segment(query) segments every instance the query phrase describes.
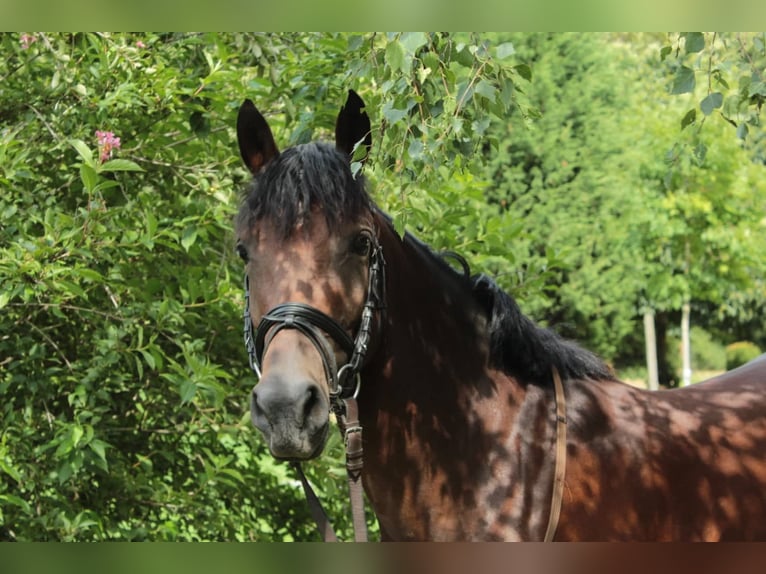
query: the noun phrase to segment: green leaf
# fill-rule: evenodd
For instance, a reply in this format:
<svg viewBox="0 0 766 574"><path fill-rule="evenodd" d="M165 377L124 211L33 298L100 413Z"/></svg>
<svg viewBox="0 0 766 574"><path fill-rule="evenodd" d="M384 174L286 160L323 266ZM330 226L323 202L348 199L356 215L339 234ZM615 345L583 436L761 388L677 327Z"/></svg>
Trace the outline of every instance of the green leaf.
<svg viewBox="0 0 766 574"><path fill-rule="evenodd" d="M394 72L405 71L404 68L405 55L404 50L400 42L395 39L387 44L385 54L386 61L389 66Z"/></svg>
<svg viewBox="0 0 766 574"><path fill-rule="evenodd" d="M692 53L697 53L702 51L705 47L705 42L704 35L699 32L691 32L683 34L685 38L685 51L687 54Z"/></svg>
<svg viewBox="0 0 766 574"><path fill-rule="evenodd" d="M392 220L394 228L396 232L400 237L404 237L407 225L406 210L395 215Z"/></svg>
<svg viewBox="0 0 766 574"><path fill-rule="evenodd" d="M85 189L88 193L92 193L94 190L98 182L98 175L95 169L90 165L86 163L82 163L80 167L80 177L82 182Z"/></svg>
<svg viewBox="0 0 766 574"><path fill-rule="evenodd" d="M150 352L145 349L140 349L139 352L143 355L144 360L151 369L156 369L156 364L154 356Z"/></svg>
<svg viewBox="0 0 766 574"><path fill-rule="evenodd" d="M15 480L20 483L22 481L21 476L17 469L10 465L4 457L0 457L0 470L1 470L10 476Z"/></svg>
<svg viewBox="0 0 766 574"><path fill-rule="evenodd" d="M79 276L89 280L98 282L103 281L103 276L99 272L89 268L80 267L73 269L73 273Z"/></svg>
<svg viewBox="0 0 766 574"><path fill-rule="evenodd" d="M404 119L407 115L407 111L399 109L394 108L392 103L387 102L383 105L382 112L383 116L389 123L394 124Z"/></svg>
<svg viewBox="0 0 766 574"><path fill-rule="evenodd" d="M61 287L64 292L68 295L73 295L83 299L87 299L87 295L85 291L78 285L72 282L67 280L57 279L56 282L57 287Z"/></svg>
<svg viewBox="0 0 766 574"><path fill-rule="evenodd" d="M83 428L79 425L75 425L72 429L72 445L76 447L84 434Z"/></svg>
<svg viewBox="0 0 766 574"><path fill-rule="evenodd" d="M17 496L10 494L0 494L0 502L7 503L21 508L28 514L32 515L32 510L28 502Z"/></svg>
<svg viewBox="0 0 766 574"><path fill-rule="evenodd" d="M0 293L0 309L4 308L9 302L10 300L10 294L7 292L4 292Z"/></svg>
<svg viewBox="0 0 766 574"><path fill-rule="evenodd" d="M363 47L365 40L364 35L351 35L348 40L348 47L349 51L355 51Z"/></svg>
<svg viewBox="0 0 766 574"><path fill-rule="evenodd" d="M672 47L668 45L669 46L664 46L660 51L660 61L664 61L667 57L672 51Z"/></svg>
<svg viewBox="0 0 766 574"><path fill-rule="evenodd" d="M514 70L523 78L528 81L532 81L532 70L530 66L526 64L518 64L520 65L514 66Z"/></svg>
<svg viewBox="0 0 766 574"><path fill-rule="evenodd" d="M675 95L692 92L695 86L695 75L694 70L686 66L681 66L674 76L671 88L670 93Z"/></svg>
<svg viewBox="0 0 766 574"><path fill-rule="evenodd" d="M189 252L189 250L196 240L198 231L196 226L188 226L184 231L181 240L181 244L185 251Z"/></svg>
<svg viewBox="0 0 766 574"><path fill-rule="evenodd" d="M77 139L68 140L71 146L72 145L78 153L83 161L88 165L95 169L97 166L94 160L92 152L86 143L81 140Z"/></svg>
<svg viewBox="0 0 766 574"><path fill-rule="evenodd" d="M737 128L736 133L737 137L742 140L746 139L748 135L749 129L746 123L742 122Z"/></svg>
<svg viewBox="0 0 766 574"><path fill-rule="evenodd" d="M114 159L105 162L98 167L99 172L133 171L142 172L145 170L139 165L132 161L124 159Z"/></svg>
<svg viewBox="0 0 766 574"><path fill-rule="evenodd" d="M708 116L716 109L721 107L723 102L723 95L719 92L715 92L710 94L703 99L700 104L700 108L704 115Z"/></svg>
<svg viewBox="0 0 766 574"><path fill-rule="evenodd" d="M491 101L495 101L495 97L497 91L495 87L485 80L481 80L476 84L475 88L475 92Z"/></svg>
<svg viewBox="0 0 766 574"><path fill-rule="evenodd" d="M513 43L507 42L496 46L495 52L496 58L502 60L507 58L515 54L515 49Z"/></svg>
<svg viewBox="0 0 766 574"><path fill-rule="evenodd" d="M426 34L422 32L407 32L402 34L400 41L404 49L410 54L415 54L419 48L423 46L428 42L428 38Z"/></svg>
<svg viewBox="0 0 766 574"><path fill-rule="evenodd" d="M412 140L409 146L408 151L408 155L413 159L420 159L423 154L424 146L422 142L418 140Z"/></svg>
<svg viewBox="0 0 766 574"><path fill-rule="evenodd" d="M681 129L684 129L695 122L696 118L696 109L692 108L685 114L681 121Z"/></svg>
<svg viewBox="0 0 766 574"><path fill-rule="evenodd" d="M105 450L106 444L102 441L98 439L95 439L88 443L89 448L102 460L106 462Z"/></svg>
<svg viewBox="0 0 766 574"><path fill-rule="evenodd" d="M182 404L188 403L193 400L196 394L197 390L197 386L192 380L186 379L179 385L179 392Z"/></svg>

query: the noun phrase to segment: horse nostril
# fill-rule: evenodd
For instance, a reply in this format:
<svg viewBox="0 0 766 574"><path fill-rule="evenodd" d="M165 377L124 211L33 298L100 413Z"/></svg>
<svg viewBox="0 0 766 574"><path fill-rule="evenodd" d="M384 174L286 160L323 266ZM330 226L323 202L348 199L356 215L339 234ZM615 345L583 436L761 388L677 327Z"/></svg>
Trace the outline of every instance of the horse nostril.
<svg viewBox="0 0 766 574"><path fill-rule="evenodd" d="M251 393L250 402L251 419L257 427L256 420L264 420L266 417L265 412L259 402L258 392L257 388L254 388Z"/></svg>
<svg viewBox="0 0 766 574"><path fill-rule="evenodd" d="M306 392L306 396L304 404L303 413L303 418L304 422L308 420L311 417L312 413L320 402L318 389L314 384L310 384Z"/></svg>
<svg viewBox="0 0 766 574"><path fill-rule="evenodd" d="M264 379L251 391L250 402L251 420L256 427L262 430L281 424L285 421L292 421L300 428L308 428L321 424L323 417L327 415L327 409L324 405L320 387L312 381L288 381L279 377Z"/></svg>

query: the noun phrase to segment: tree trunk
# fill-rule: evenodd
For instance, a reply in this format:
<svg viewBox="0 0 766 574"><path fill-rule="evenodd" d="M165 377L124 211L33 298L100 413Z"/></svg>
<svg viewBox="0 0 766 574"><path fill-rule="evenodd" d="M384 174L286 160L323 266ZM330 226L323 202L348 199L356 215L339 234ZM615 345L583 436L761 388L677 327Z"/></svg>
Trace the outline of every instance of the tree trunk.
<svg viewBox="0 0 766 574"><path fill-rule="evenodd" d="M658 376L660 385L667 387L673 387L677 385L677 379L668 359L667 336L668 316L666 312L658 312L655 316L655 326L657 345L658 369Z"/></svg>
<svg viewBox="0 0 766 574"><path fill-rule="evenodd" d="M681 352L682 356L682 386L689 386L691 382L692 369L691 364L690 322L690 302L685 302L682 307L681 333L682 335Z"/></svg>
<svg viewBox="0 0 766 574"><path fill-rule="evenodd" d="M658 371L657 346L655 330L654 310L647 310L644 314L644 322L647 368L647 382L649 390L658 390L659 386Z"/></svg>

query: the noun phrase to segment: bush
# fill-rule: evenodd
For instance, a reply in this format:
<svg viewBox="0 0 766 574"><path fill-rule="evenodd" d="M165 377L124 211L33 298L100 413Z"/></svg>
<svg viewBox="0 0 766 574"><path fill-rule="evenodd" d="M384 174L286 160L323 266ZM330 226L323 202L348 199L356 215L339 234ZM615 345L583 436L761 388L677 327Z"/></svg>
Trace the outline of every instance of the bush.
<svg viewBox="0 0 766 574"><path fill-rule="evenodd" d="M726 368L729 370L736 368L760 356L762 352L757 345L748 341L742 341L731 344L726 347Z"/></svg>
<svg viewBox="0 0 766 574"><path fill-rule="evenodd" d="M693 369L707 371L721 371L725 369L726 363L726 353L724 345L714 340L710 333L699 327L691 327L691 359Z"/></svg>

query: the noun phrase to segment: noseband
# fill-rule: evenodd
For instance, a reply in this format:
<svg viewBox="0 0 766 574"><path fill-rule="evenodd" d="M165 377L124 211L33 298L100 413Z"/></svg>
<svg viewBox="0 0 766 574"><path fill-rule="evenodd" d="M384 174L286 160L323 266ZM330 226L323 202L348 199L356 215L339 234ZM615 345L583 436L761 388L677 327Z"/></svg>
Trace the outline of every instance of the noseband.
<svg viewBox="0 0 766 574"><path fill-rule="evenodd" d="M369 271L367 295L356 336L353 340L347 332L336 320L319 310L307 304L290 302L277 305L264 315L254 333L249 308L249 278L245 275L244 339L248 354L251 368L260 380L262 361L269 344L279 332L285 329L296 329L309 339L318 351L322 359L327 380L332 409L337 414L343 410L342 400L357 396L360 386L360 371L364 363L372 334L374 311L385 309L385 262L379 242L374 238L369 258ZM327 336L339 346L349 360L338 369L333 346Z"/></svg>

